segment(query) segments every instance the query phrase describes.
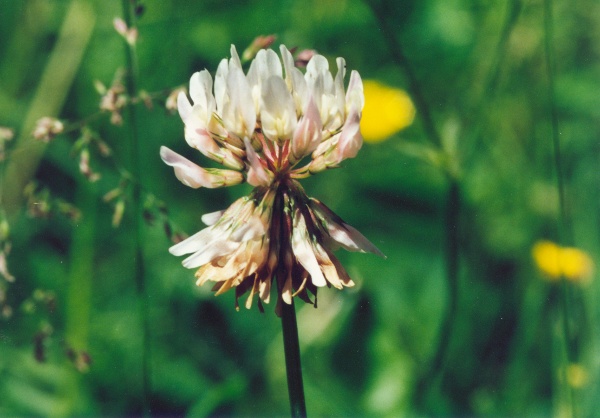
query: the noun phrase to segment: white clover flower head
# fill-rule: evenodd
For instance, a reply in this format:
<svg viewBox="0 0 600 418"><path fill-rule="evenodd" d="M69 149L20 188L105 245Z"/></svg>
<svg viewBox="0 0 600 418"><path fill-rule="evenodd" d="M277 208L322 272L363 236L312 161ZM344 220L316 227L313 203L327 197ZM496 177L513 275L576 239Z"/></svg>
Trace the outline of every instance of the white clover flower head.
<svg viewBox="0 0 600 418"><path fill-rule="evenodd" d="M235 48L231 46L231 58L220 61L214 80L207 69L193 74L190 80L189 97L182 91L177 98L178 111L185 125L185 140L206 157L223 165L225 169L210 169L201 167L166 147L161 147L160 154L164 162L174 168L177 178L187 186L214 188L246 182L255 187L250 196L239 199L228 209L203 216L206 228L171 248L173 255L192 254L182 262L186 268L197 268L197 285L213 280L218 294L235 287L237 308L239 297L249 291L246 307L251 307L254 294L259 294L259 308L269 302L272 282L277 281L277 302L291 303L293 295L311 303L309 292L316 296L318 286L333 286L340 289L354 284L332 252L340 246L348 250L383 254L360 233L345 223L322 203L306 195L298 180L327 169L338 167L343 160L355 157L362 144L360 121L364 100L362 81L358 72L352 70L348 87L344 89L345 61L338 57L336 76L331 75L326 57L312 53L304 74L295 64L292 54L281 45L281 61L273 50L260 49L245 74Z"/></svg>

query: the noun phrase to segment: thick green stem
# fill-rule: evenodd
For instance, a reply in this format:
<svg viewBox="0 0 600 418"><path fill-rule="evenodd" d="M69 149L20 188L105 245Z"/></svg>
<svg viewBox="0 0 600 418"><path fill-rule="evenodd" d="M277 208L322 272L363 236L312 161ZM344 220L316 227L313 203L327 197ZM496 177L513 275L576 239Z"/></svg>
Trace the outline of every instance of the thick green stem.
<svg viewBox="0 0 600 418"><path fill-rule="evenodd" d="M292 304L282 303L281 315L282 323L287 379L291 411L291 416L295 418L298 417L306 417L306 410L301 365L299 342L296 318L295 308L292 300Z"/></svg>
<svg viewBox="0 0 600 418"><path fill-rule="evenodd" d="M295 308L293 301L289 305L280 299L278 303L282 322L282 329L288 388L291 412L293 418L306 417L306 410L302 374L299 342ZM273 210L273 227L271 231L273 242L279 241L279 259L276 276L279 292L283 290L285 279L289 274L284 261L291 250L289 243L291 231L291 220L286 214L286 197L285 186L279 186L275 198Z"/></svg>
<svg viewBox="0 0 600 418"><path fill-rule="evenodd" d="M141 193L142 183L140 165L139 141L136 110L135 106L131 105L128 110L130 133L129 150L129 165L133 179L132 209L134 228L134 272L137 292L139 299L139 308L143 331L143 337L141 342L142 382L142 406L144 415L150 415L149 399L151 390L150 385L150 351L148 300L145 278L145 270L143 258L142 241L143 217L141 201ZM127 43L127 69L126 84L128 96L132 98L136 97L138 92L138 67L135 43ZM136 0L122 0L124 19L128 28L136 28Z"/></svg>

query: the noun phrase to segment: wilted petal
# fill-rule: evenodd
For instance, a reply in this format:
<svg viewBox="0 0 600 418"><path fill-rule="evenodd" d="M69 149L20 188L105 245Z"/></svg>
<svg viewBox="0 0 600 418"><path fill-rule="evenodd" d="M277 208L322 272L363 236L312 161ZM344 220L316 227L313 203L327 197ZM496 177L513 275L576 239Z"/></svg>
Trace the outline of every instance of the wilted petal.
<svg viewBox="0 0 600 418"><path fill-rule="evenodd" d="M310 205L314 212L322 221L327 232L331 238L348 251L371 252L381 257L386 258L382 252L357 230L351 226L347 224L338 216L326 206L317 200L310 198Z"/></svg>
<svg viewBox="0 0 600 418"><path fill-rule="evenodd" d="M174 245L169 248L169 252L175 256L179 256L192 253L197 251L204 246L206 242L212 240L212 236L214 229L210 228L205 228L200 231L180 242Z"/></svg>
<svg viewBox="0 0 600 418"><path fill-rule="evenodd" d="M240 243L231 241L225 239L223 240L218 240L210 245L205 246L202 250L195 253L182 262L183 266L187 268L194 268L199 267L210 262L216 258L230 253L239 247Z"/></svg>
<svg viewBox="0 0 600 418"><path fill-rule="evenodd" d="M305 221L299 210L296 210L294 215L293 228L291 240L292 248L294 255L298 261L308 272L311 276L312 283L316 286L321 287L326 285L326 282L315 255L311 244Z"/></svg>

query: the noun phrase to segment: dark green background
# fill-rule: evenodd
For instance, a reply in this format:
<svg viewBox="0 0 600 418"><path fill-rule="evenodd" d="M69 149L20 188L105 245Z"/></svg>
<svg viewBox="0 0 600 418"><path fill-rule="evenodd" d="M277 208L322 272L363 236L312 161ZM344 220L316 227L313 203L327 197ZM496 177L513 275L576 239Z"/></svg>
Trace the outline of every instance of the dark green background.
<svg viewBox="0 0 600 418"><path fill-rule="evenodd" d="M358 286L342 291L323 289L319 294L319 308L297 304L308 414L312 416L570 416L572 396L579 416L593 416L600 407L598 280L562 287L544 280L533 264L530 247L539 239L560 240L585 250L597 261L600 190L600 5L594 0L552 1L555 77L548 78L544 1L387 0L384 24L376 18L368 4L357 0L215 1L147 0L139 22L139 87L151 93L186 84L192 72L207 68L213 73L233 42L240 52L258 35L273 33L288 47L313 48L333 60L340 55L364 77L409 90L405 70L393 60L388 41L391 35L400 43L414 70L444 148L443 158L419 158L434 152L421 122L419 107L414 125L383 143L365 144L358 157L302 183L309 195L319 198L376 244L389 258L339 251L338 255ZM0 0L0 125L15 128L17 135L1 169L17 159L33 164L36 182L83 211L81 220L72 223L58 213L49 219L30 218L24 208L9 207L12 249L7 262L17 282L4 287L14 315L0 321L0 415L57 416L82 415L138 415L142 413L142 353L150 356L150 406L152 414L171 416L279 416L289 414L280 323L269 305L264 315L255 310L235 312L231 291L215 299L208 286L195 288L193 275L166 251L170 244L159 222L142 230L150 335L149 344L143 344L142 307L134 278L133 220L129 207L119 229L111 227L112 207L101 199L120 179L110 160L92 153L92 165L103 177L91 185L80 173L70 150L76 135L61 135L45 149L26 140L35 119L47 115L78 122L99 109L94 79L110 85L116 71L126 65L125 45L111 24L122 12L120 0ZM141 182L148 191L167 204L172 224L189 235L201 228L200 215L223 208L249 190L245 185L222 190L192 190L180 184L158 157L161 144L195 158L183 140L183 123L156 103L152 110L136 106L140 145ZM448 167L456 174L460 192L458 298L449 340L443 344L444 361L428 374L451 303L446 271ZM588 375L584 387L568 390L562 378L565 362L561 299L565 288L568 294L571 350ZM562 168L566 191L566 225L560 227L552 137L550 81L554 83ZM112 126L105 115L89 123L114 150L114 159L126 167L129 120L121 127ZM79 6L73 38L57 68L49 67L68 9ZM66 347L87 351L93 360L87 373L78 372L65 354ZM45 363L35 361L33 337L50 325L53 331L44 341ZM39 289L56 298L52 313L39 296ZM2 188L19 182L20 170L3 178ZM50 88L39 88L45 78Z"/></svg>

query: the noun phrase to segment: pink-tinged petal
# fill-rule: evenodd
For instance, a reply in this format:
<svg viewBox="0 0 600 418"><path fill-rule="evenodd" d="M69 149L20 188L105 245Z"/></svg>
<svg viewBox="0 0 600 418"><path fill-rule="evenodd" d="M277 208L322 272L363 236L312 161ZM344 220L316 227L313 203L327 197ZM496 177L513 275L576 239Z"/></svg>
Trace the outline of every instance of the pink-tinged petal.
<svg viewBox="0 0 600 418"><path fill-rule="evenodd" d="M292 154L296 161L298 161L315 150L321 142L322 138L322 121L317 107L311 96L307 107L297 127L292 140Z"/></svg>
<svg viewBox="0 0 600 418"><path fill-rule="evenodd" d="M204 155L210 158L210 154L220 154L220 148L214 140L209 134L206 129L201 128L197 128L191 125L186 125L184 133L185 139L189 146L198 150Z"/></svg>
<svg viewBox="0 0 600 418"><path fill-rule="evenodd" d="M160 155L163 161L168 165L173 167L177 178L184 184L192 188L207 187L211 187L210 176L206 170L166 147L162 146L160 149Z"/></svg>
<svg viewBox="0 0 600 418"><path fill-rule="evenodd" d="M360 116L356 109L352 109L345 122L340 135L335 151L336 163L340 163L342 160L355 157L362 146L363 140L360 130Z"/></svg>
<svg viewBox="0 0 600 418"><path fill-rule="evenodd" d="M354 110L360 114L364 106L364 94L362 80L359 73L354 70L351 73L348 89L346 95L346 112L350 113Z"/></svg>
<svg viewBox="0 0 600 418"><path fill-rule="evenodd" d="M227 240L219 240L214 242L187 258L182 263L185 268L196 268L208 263L219 257L229 254L239 247L240 243L234 242Z"/></svg>
<svg viewBox="0 0 600 418"><path fill-rule="evenodd" d="M204 224L208 226L211 226L215 224L222 216L225 212L225 210L221 210L213 212L202 215L201 219Z"/></svg>
<svg viewBox="0 0 600 418"><path fill-rule="evenodd" d="M269 186L272 181L272 176L263 166L260 161L259 157L247 138L244 138L245 148L246 146L247 159L250 166L247 175L247 182L253 186L257 187L260 186Z"/></svg>
<svg viewBox="0 0 600 418"><path fill-rule="evenodd" d="M229 170L205 169L195 164L178 154L168 148L163 146L160 150L160 155L163 161L168 165L174 167L176 177L184 184L193 188L205 187L210 188L215 188L242 183L243 179L242 174L236 171Z"/></svg>
<svg viewBox="0 0 600 418"><path fill-rule="evenodd" d="M294 215L293 228L291 240L292 248L294 255L298 261L311 276L312 283L316 286L321 287L326 285L326 281L313 250L312 244L311 244L305 221L299 210L296 210Z"/></svg>
<svg viewBox="0 0 600 418"><path fill-rule="evenodd" d="M188 99L186 95L183 91L180 91L177 98L177 106L179 114L183 122L185 123L187 119L188 119L192 112L192 106Z"/></svg>

